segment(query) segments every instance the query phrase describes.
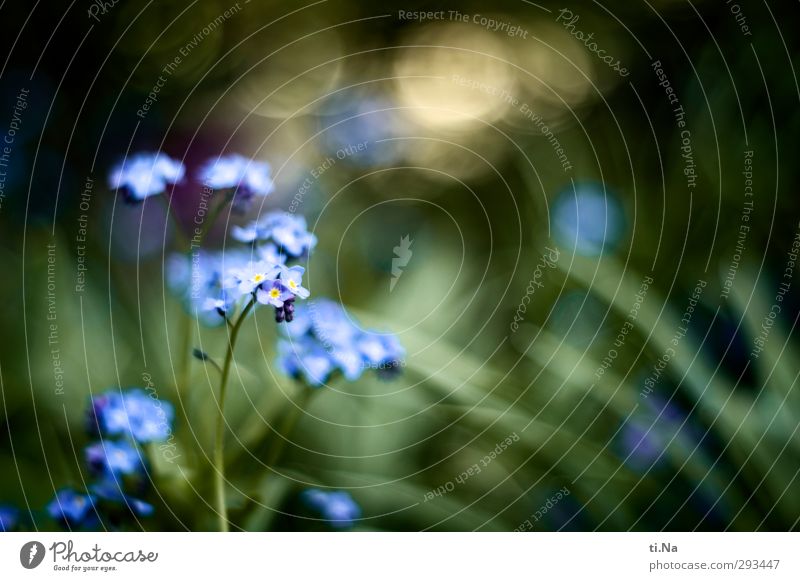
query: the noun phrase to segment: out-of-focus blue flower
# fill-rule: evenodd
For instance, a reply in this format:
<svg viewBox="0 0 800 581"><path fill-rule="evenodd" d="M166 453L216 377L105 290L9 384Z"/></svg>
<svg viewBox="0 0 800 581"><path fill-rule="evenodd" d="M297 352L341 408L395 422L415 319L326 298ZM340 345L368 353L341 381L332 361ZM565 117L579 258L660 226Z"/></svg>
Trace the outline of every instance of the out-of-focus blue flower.
<svg viewBox="0 0 800 581"><path fill-rule="evenodd" d="M210 160L201 168L198 177L204 185L214 190L229 189L234 189L234 207L245 212L249 207L254 197L265 197L274 191L274 184L272 179L270 166L267 162L257 161L250 159L238 154L229 154Z"/></svg>
<svg viewBox="0 0 800 581"><path fill-rule="evenodd" d="M8 505L0 505L0 532L9 532L15 528L18 522L19 512L15 507Z"/></svg>
<svg viewBox="0 0 800 581"><path fill-rule="evenodd" d="M95 508L96 497L91 494L79 493L66 487L57 492L53 500L47 505L46 509L49 516L63 525L71 529L75 529L93 526L99 521Z"/></svg>
<svg viewBox="0 0 800 581"><path fill-rule="evenodd" d="M685 445L687 438L691 438L689 425L686 421L686 417L676 404L670 403L653 393L648 396L644 405L639 408L636 414L627 421L618 434L618 446L620 454L628 465L635 470L646 471L656 466L667 458L666 448L671 445Z"/></svg>
<svg viewBox="0 0 800 581"><path fill-rule="evenodd" d="M126 441L105 440L93 443L86 447L85 452L86 462L94 476L117 478L122 476L140 473L143 469L143 459L139 450Z"/></svg>
<svg viewBox="0 0 800 581"><path fill-rule="evenodd" d="M395 335L378 334L366 332L362 334L357 346L363 358L365 366L375 369L381 377L389 378L398 371L406 352Z"/></svg>
<svg viewBox="0 0 800 581"><path fill-rule="evenodd" d="M295 342L283 340L279 341L278 348L279 357L278 361L281 368L286 374L297 379L301 379L311 387L318 387L325 383L336 368L336 364L330 354L311 337L305 337Z"/></svg>
<svg viewBox="0 0 800 581"><path fill-rule="evenodd" d="M624 226L624 214L618 199L600 184L592 183L580 183L575 185L575 189L568 188L559 195L553 206L551 215L555 234L560 244L582 255L595 256L614 250L622 237Z"/></svg>
<svg viewBox="0 0 800 581"><path fill-rule="evenodd" d="M337 370L349 381L357 380L366 368L376 369L381 376L388 377L398 370L406 353L396 336L362 330L350 317L341 305L328 299L318 299L297 310L295 323L282 329L284 337L279 344L278 366L287 374L303 381L314 388L323 385Z"/></svg>
<svg viewBox="0 0 800 581"><path fill-rule="evenodd" d="M265 244L261 244L256 247L256 251L260 259L269 263L277 265L283 265L286 263L287 257L284 253L281 253L276 244L270 242Z"/></svg>
<svg viewBox="0 0 800 581"><path fill-rule="evenodd" d="M175 184L182 180L185 174L185 167L181 162L174 160L162 153L141 153L133 155L124 159L113 168L109 176L109 186L114 189L122 191L128 201L140 201L150 196L165 192L169 184Z"/></svg>
<svg viewBox="0 0 800 581"><path fill-rule="evenodd" d="M355 520L361 517L361 509L349 493L345 491L325 491L317 489L306 489L301 495L303 502L327 521L332 527L341 529L352 527Z"/></svg>
<svg viewBox="0 0 800 581"><path fill-rule="evenodd" d="M317 242L316 236L308 231L305 217L279 211L266 213L254 221L244 226L234 226L231 231L232 238L245 243L270 241L276 245L278 252L291 258L297 258L305 256L313 249Z"/></svg>
<svg viewBox="0 0 800 581"><path fill-rule="evenodd" d="M123 508L139 517L146 517L151 516L154 512L154 507L148 503L125 493L120 483L112 479L104 479L93 484L90 488L93 495L97 498L113 505ZM108 504L104 504L104 508L108 508Z"/></svg>
<svg viewBox="0 0 800 581"><path fill-rule="evenodd" d="M174 415L174 410L171 404L148 395L144 390L136 388L123 392L112 390L93 398L89 420L91 431L108 436L127 436L140 443L156 442L166 440L171 433L171 427Z"/></svg>

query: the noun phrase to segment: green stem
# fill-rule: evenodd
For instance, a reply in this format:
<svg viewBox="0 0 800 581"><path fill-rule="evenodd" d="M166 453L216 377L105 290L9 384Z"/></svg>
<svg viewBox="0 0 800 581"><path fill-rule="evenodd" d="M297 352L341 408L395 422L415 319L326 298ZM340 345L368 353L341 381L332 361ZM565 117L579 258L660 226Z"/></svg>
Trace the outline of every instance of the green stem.
<svg viewBox="0 0 800 581"><path fill-rule="evenodd" d="M287 441L311 398L317 389L308 387L304 387L299 397L299 400L288 413L284 421L277 434L275 445L271 448L265 464L269 467L276 465L282 454L285 448Z"/></svg>
<svg viewBox="0 0 800 581"><path fill-rule="evenodd" d="M224 448L224 431L225 427L224 406L228 380L236 341L243 322L255 303L255 298L251 298L242 311L230 332L228 347L223 366L220 384L218 407L219 413L217 418L214 456L216 501L219 520L219 528L221 532L227 532L229 528L225 498Z"/></svg>
<svg viewBox="0 0 800 581"><path fill-rule="evenodd" d="M177 391L179 395L184 396L188 393L188 386L191 357L192 320L189 316L184 314L181 318L181 323L182 327L181 331L182 335L180 356L182 357L180 372L178 378Z"/></svg>
<svg viewBox="0 0 800 581"><path fill-rule="evenodd" d="M195 243L199 246L203 243L208 233L215 223L217 219L224 209L233 200L232 192L226 192L223 199L211 212L204 221L199 234L199 241Z"/></svg>
<svg viewBox="0 0 800 581"><path fill-rule="evenodd" d="M176 232L180 239L182 247L188 247L190 242L186 233L177 215L175 208L171 203L171 198L167 197L166 193L156 196L161 199L166 208L167 214L170 220L173 224Z"/></svg>

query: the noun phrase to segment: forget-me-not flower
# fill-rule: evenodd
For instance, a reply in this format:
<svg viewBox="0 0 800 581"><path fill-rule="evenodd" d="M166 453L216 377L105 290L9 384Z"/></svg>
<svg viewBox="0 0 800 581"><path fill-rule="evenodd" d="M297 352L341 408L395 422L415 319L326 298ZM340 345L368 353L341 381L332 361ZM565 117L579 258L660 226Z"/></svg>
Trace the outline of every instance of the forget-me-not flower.
<svg viewBox="0 0 800 581"><path fill-rule="evenodd" d="M105 511L111 510L116 512L120 509L125 509L138 517L147 517L152 515L155 510L151 504L125 493L120 482L118 481L106 478L91 485L90 489L93 496L102 501L102 505Z"/></svg>
<svg viewBox="0 0 800 581"><path fill-rule="evenodd" d="M93 398L89 421L91 432L111 436L127 436L139 443L157 442L165 440L170 436L174 410L171 404L148 395L144 390L136 388L123 392L112 390Z"/></svg>
<svg viewBox="0 0 800 581"><path fill-rule="evenodd" d="M234 226L231 231L232 238L244 243L261 242L271 242L275 244L279 254L286 255L291 258L299 258L307 255L315 246L318 238L308 230L305 218L301 216L279 211L275 211L263 215L256 220L244 226Z"/></svg>
<svg viewBox="0 0 800 581"><path fill-rule="evenodd" d="M614 250L622 237L624 225L624 216L622 208L616 197L601 184L589 183L577 183L574 189L570 187L564 190L556 200L552 208L552 218L554 231L560 243L567 248L573 249L580 255L595 256Z"/></svg>
<svg viewBox="0 0 800 581"><path fill-rule="evenodd" d="M388 377L398 370L405 355L405 351L396 336L363 330L352 320L341 305L328 299L317 299L297 311L294 324L283 329L284 338L279 344L278 366L290 376L302 380L310 386L317 387L325 383L335 372L339 372L349 381L357 380L366 368L376 369L381 376Z"/></svg>
<svg viewBox="0 0 800 581"><path fill-rule="evenodd" d="M355 520L361 517L361 509L349 493L345 491L325 491L317 489L306 489L301 495L303 502L327 521L332 527L341 529L352 527Z"/></svg>
<svg viewBox="0 0 800 581"><path fill-rule="evenodd" d="M15 528L17 524L19 516L19 511L15 507L8 505L0 505L0 532L9 532Z"/></svg>
<svg viewBox="0 0 800 581"><path fill-rule="evenodd" d="M91 494L80 493L68 488L64 488L58 491L55 496L46 507L49 516L63 525L71 529L93 526L98 520L95 505L97 498Z"/></svg>
<svg viewBox="0 0 800 581"><path fill-rule="evenodd" d="M140 451L127 441L105 440L88 445L85 450L85 458L90 470L95 476L116 478L141 472L143 468L143 461Z"/></svg>
<svg viewBox="0 0 800 581"><path fill-rule="evenodd" d="M128 157L119 162L112 170L109 176L109 186L113 189L121 191L128 201L140 201L148 197L166 192L168 185L179 183L185 175L185 168L182 163L169 157L162 153L139 153Z"/></svg>
<svg viewBox="0 0 800 581"><path fill-rule="evenodd" d="M234 189L234 207L239 210L244 211L248 210L254 197L265 197L274 191L274 185L271 175L270 165L266 162L253 160L238 154L228 154L208 161L200 170L198 177L204 185L215 190Z"/></svg>

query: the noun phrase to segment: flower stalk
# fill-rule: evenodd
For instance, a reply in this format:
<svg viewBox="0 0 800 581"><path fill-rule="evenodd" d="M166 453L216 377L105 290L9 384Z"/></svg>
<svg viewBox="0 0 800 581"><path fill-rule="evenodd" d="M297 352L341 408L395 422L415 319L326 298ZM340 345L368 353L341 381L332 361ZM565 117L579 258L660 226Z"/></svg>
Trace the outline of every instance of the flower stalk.
<svg viewBox="0 0 800 581"><path fill-rule="evenodd" d="M251 298L248 302L231 328L227 350L223 366L219 392L218 407L219 411L215 433L214 458L216 505L219 522L219 531L224 532L229 531L229 523L227 515L227 507L225 499L225 484L224 439L225 421L224 410L227 387L236 341L243 322L255 304L255 299Z"/></svg>

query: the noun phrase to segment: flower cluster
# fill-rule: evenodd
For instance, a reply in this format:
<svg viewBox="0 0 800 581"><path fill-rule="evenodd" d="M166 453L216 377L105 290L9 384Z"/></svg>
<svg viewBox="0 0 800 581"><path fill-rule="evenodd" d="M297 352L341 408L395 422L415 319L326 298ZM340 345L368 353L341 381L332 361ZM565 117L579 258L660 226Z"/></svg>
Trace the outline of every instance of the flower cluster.
<svg viewBox="0 0 800 581"><path fill-rule="evenodd" d="M308 231L306 222L304 217L278 211L265 214L258 219L243 227L235 226L231 229L231 234L234 239L245 243L264 242L274 247L278 254L292 258L301 258L306 257L316 244L317 240L316 236Z"/></svg>
<svg viewBox="0 0 800 581"><path fill-rule="evenodd" d="M177 254L172 256L167 266L167 285L183 299L187 310L200 321L209 325L219 324L227 319L248 301L274 307L276 322L291 322L294 316L294 303L297 298L306 299L310 293L303 285L302 279L305 269L300 265L287 266L285 257L274 253L275 246L266 246L253 249L237 249L225 252L213 252L197 251L191 255Z"/></svg>
<svg viewBox="0 0 800 581"><path fill-rule="evenodd" d="M357 380L366 368L376 369L380 375L387 378L393 376L401 366L405 352L396 336L361 329L341 305L329 299L319 299L310 302L306 307L297 310L294 323L282 330L284 337L279 343L279 367L290 376L303 380L309 385L317 387L327 382L334 373L339 372L349 381Z"/></svg>
<svg viewBox="0 0 800 581"><path fill-rule="evenodd" d="M84 452L89 474L93 479L85 492L67 488L59 490L46 508L49 516L70 530L91 528L101 523L101 514L108 523L117 524L129 516L148 517L154 512L153 506L127 492L133 489L138 495L146 491L146 461L141 445L165 440L170 436L174 412L172 406L153 397L141 389L131 389L124 392L112 390L92 398L88 418L88 433L100 439L87 445Z"/></svg>
<svg viewBox="0 0 800 581"><path fill-rule="evenodd" d="M301 500L311 509L327 521L332 527L341 529L352 527L354 521L361 517L361 509L347 491L325 491L318 489L307 489L301 493Z"/></svg>

